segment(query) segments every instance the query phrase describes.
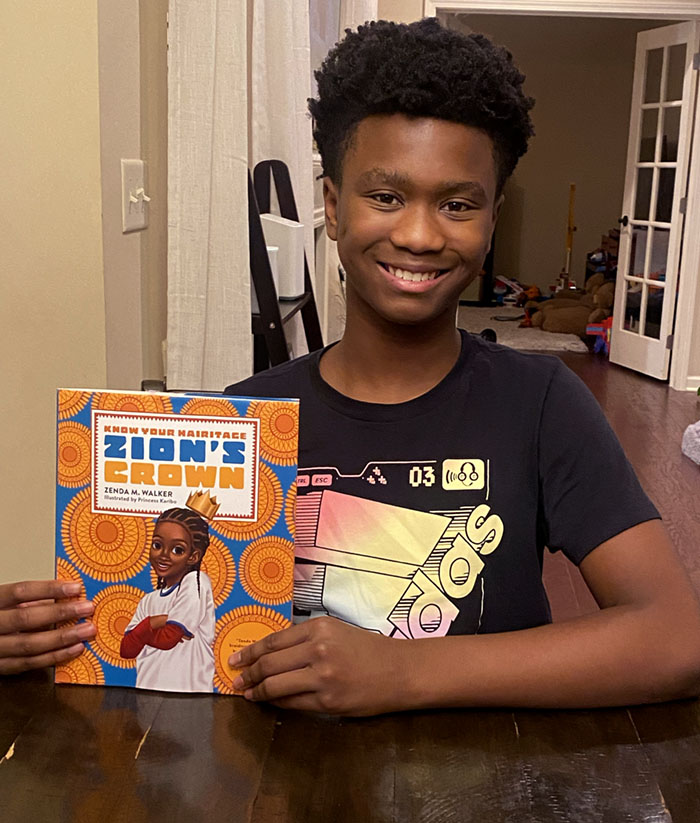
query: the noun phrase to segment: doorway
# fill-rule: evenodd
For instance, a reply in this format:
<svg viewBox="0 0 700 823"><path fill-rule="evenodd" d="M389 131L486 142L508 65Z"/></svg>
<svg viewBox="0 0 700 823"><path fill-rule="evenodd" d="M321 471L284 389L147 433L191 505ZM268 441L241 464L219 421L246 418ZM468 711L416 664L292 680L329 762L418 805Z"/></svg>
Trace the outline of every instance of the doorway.
<svg viewBox="0 0 700 823"><path fill-rule="evenodd" d="M532 115L539 135L513 176L497 234L495 271L543 288L554 281L564 262L569 182L577 182L576 225L572 273L579 282L585 278L586 253L595 250L609 230L617 227L622 205L636 34L700 16L697 5L691 10L689 3L637 3L618 8L611 2L603 12L596 3L495 3L446 1L425 3L425 14L437 14L447 25L481 31L513 51L516 64L527 74L526 90L538 100ZM675 329L675 346L669 382L674 389L692 389L700 385L700 310L698 280L700 246L689 237L684 240L684 267L679 288L685 292ZM686 225L692 224L691 208L700 211L699 197L690 190ZM695 178L700 175L696 151Z"/></svg>

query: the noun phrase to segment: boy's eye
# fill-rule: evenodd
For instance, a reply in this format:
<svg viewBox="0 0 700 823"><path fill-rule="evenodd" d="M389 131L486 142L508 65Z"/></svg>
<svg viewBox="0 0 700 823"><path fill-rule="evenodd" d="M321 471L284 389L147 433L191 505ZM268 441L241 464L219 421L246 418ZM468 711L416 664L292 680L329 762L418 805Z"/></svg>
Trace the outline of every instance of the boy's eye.
<svg viewBox="0 0 700 823"><path fill-rule="evenodd" d="M384 205L395 205L399 203L398 197L396 195L386 192L373 193L375 194L370 195L375 201Z"/></svg>
<svg viewBox="0 0 700 823"><path fill-rule="evenodd" d="M444 204L443 208L450 212L466 212L472 208L469 204L463 201L449 201Z"/></svg>

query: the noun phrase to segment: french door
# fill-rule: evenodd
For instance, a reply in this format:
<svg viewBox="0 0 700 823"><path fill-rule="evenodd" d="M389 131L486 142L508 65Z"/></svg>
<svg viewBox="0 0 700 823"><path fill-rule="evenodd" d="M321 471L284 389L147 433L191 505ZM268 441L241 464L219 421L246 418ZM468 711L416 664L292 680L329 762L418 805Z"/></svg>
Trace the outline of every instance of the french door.
<svg viewBox="0 0 700 823"><path fill-rule="evenodd" d="M687 194L688 172L697 89L698 23L688 22L639 33L637 40L628 150L610 358L613 362L663 380L668 378Z"/></svg>

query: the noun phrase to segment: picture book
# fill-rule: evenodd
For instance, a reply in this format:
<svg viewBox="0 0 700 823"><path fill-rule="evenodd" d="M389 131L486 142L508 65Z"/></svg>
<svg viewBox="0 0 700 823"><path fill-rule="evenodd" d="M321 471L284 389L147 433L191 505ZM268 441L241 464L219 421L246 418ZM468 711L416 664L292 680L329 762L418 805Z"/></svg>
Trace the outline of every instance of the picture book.
<svg viewBox="0 0 700 823"><path fill-rule="evenodd" d="M209 395L59 389L58 394L56 528L56 578L81 582L86 597L94 602L96 635L79 657L56 668L55 682L123 686L171 691L234 693L232 682L238 672L227 665L232 652L291 624L298 427L298 400L256 399Z"/></svg>

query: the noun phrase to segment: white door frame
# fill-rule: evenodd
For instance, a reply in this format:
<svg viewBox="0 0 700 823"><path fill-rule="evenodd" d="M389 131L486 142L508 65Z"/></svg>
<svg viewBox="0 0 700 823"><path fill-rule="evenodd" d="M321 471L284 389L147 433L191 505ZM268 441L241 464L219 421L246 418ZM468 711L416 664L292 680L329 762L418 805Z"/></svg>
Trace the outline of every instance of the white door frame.
<svg viewBox="0 0 700 823"><path fill-rule="evenodd" d="M425 16L434 16L439 12L483 13L513 15L584 16L606 18L636 18L666 20L700 20L700 7L697 0L618 0L611 2L599 0L423 0L423 12ZM691 232L688 227L700 225L700 103L695 111L694 136L689 173L687 208L684 227L683 252L679 274L678 307L674 328L674 346L669 382L671 387L678 390L695 390L700 387L700 375L689 374L693 328L693 323L700 323L697 309L700 299L700 232Z"/></svg>
<svg viewBox="0 0 700 823"><path fill-rule="evenodd" d="M575 16L685 20L700 19L700 9L696 0L618 0L614 3L603 0L541 0L537 3L530 0L477 0L473 2L462 0L424 0L424 16L435 16L438 11L447 12L463 12L514 15L522 14L560 16Z"/></svg>

